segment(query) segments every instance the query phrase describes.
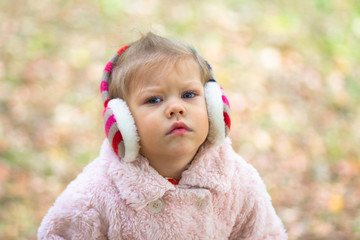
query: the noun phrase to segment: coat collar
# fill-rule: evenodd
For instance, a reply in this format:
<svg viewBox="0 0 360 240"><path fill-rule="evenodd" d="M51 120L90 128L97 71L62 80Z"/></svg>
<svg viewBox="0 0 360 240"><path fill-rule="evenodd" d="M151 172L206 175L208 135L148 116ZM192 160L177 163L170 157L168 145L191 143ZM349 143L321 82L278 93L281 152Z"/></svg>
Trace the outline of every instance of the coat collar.
<svg viewBox="0 0 360 240"><path fill-rule="evenodd" d="M179 185L175 186L159 174L149 164L148 160L144 157L140 156L133 162L127 163L118 158L112 149L107 139L105 139L101 147L100 158L109 163L107 173L118 189L121 198L125 200L128 205L138 210L144 208L147 204L160 198L168 191L175 190L176 187L185 188L204 188L221 193L225 193L230 189L231 185L230 181L234 173L234 158L230 140L226 139L222 145L218 146L204 146L200 148L198 154L191 164L188 170L184 171L180 180Z"/></svg>
<svg viewBox="0 0 360 240"><path fill-rule="evenodd" d="M193 161L188 170L184 171L180 180L179 185L187 185L193 187L197 187L204 188L221 193L225 193L230 189L231 185L231 180L233 176L235 163L234 153L231 146L231 142L228 137L221 146L215 146L210 144L202 146L199 151L196 157Z"/></svg>

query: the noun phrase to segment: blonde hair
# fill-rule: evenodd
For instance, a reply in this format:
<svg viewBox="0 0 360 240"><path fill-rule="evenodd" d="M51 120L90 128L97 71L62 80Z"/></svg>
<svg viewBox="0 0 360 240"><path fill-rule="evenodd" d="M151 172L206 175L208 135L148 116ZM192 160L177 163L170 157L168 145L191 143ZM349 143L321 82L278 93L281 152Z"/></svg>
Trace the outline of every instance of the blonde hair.
<svg viewBox="0 0 360 240"><path fill-rule="evenodd" d="M132 86L139 83L139 76L145 76L155 70L159 71L163 71L169 67L178 64L180 60L193 60L198 64L201 78L203 85L210 79L210 71L206 62L194 49L180 42L162 37L150 32L149 32L137 41L129 44L127 49L121 54L116 62L110 77L109 90L110 98L119 98L126 99Z"/></svg>

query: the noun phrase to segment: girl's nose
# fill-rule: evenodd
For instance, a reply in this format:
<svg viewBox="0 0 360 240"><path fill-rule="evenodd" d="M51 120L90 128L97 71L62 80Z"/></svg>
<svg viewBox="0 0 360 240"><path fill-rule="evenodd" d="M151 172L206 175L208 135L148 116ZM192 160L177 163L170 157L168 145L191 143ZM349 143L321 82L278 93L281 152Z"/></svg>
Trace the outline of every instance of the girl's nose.
<svg viewBox="0 0 360 240"><path fill-rule="evenodd" d="M166 113L167 118L177 117L181 116L185 116L186 112L184 106L179 102L181 101L171 101L168 106L166 112Z"/></svg>

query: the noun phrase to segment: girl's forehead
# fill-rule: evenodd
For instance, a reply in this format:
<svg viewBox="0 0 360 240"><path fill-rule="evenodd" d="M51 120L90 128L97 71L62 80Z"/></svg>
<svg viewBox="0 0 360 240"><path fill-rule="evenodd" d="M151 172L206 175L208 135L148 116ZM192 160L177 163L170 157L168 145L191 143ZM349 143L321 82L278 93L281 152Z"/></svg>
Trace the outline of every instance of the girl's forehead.
<svg viewBox="0 0 360 240"><path fill-rule="evenodd" d="M135 91L146 86L157 85L165 82L169 80L172 76L177 76L183 80L184 84L190 80L195 83L194 79L198 81L202 84L201 73L200 68L194 59L184 59L173 62L168 62L156 64L153 66L146 68L146 66L139 70L132 80L131 85L129 89L131 93L131 91Z"/></svg>

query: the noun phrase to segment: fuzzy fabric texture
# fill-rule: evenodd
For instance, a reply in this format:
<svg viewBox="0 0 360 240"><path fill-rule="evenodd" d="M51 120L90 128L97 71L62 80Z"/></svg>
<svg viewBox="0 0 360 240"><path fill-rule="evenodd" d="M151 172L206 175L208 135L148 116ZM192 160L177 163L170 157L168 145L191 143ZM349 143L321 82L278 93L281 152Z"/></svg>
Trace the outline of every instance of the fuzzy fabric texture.
<svg viewBox="0 0 360 240"><path fill-rule="evenodd" d="M38 231L38 239L152 239L246 239L251 240L268 239L287 239L286 232L271 203L271 199L257 171L232 150L230 139L226 140L221 146L210 145L201 147L196 157L188 169L184 171L178 185L174 185L155 171L144 157L140 156L133 162L129 163L123 161L116 156L107 139L103 143L99 157L89 164L79 176L72 182L68 186L56 201L43 220Z"/></svg>
<svg viewBox="0 0 360 240"><path fill-rule="evenodd" d="M135 121L125 101L121 99L117 98L109 100L108 106L111 108L115 118L117 126L121 133L123 138L124 146L124 153L123 160L127 162L131 162L136 158L139 153L140 146L139 143L139 137L136 128ZM119 149L118 152L122 152Z"/></svg>
<svg viewBox="0 0 360 240"><path fill-rule="evenodd" d="M207 140L216 145L218 145L224 142L225 136L225 124L224 120L223 115L224 104L222 98L222 93L219 85L215 82L207 82L204 87L208 116L210 125L209 128L209 132Z"/></svg>

